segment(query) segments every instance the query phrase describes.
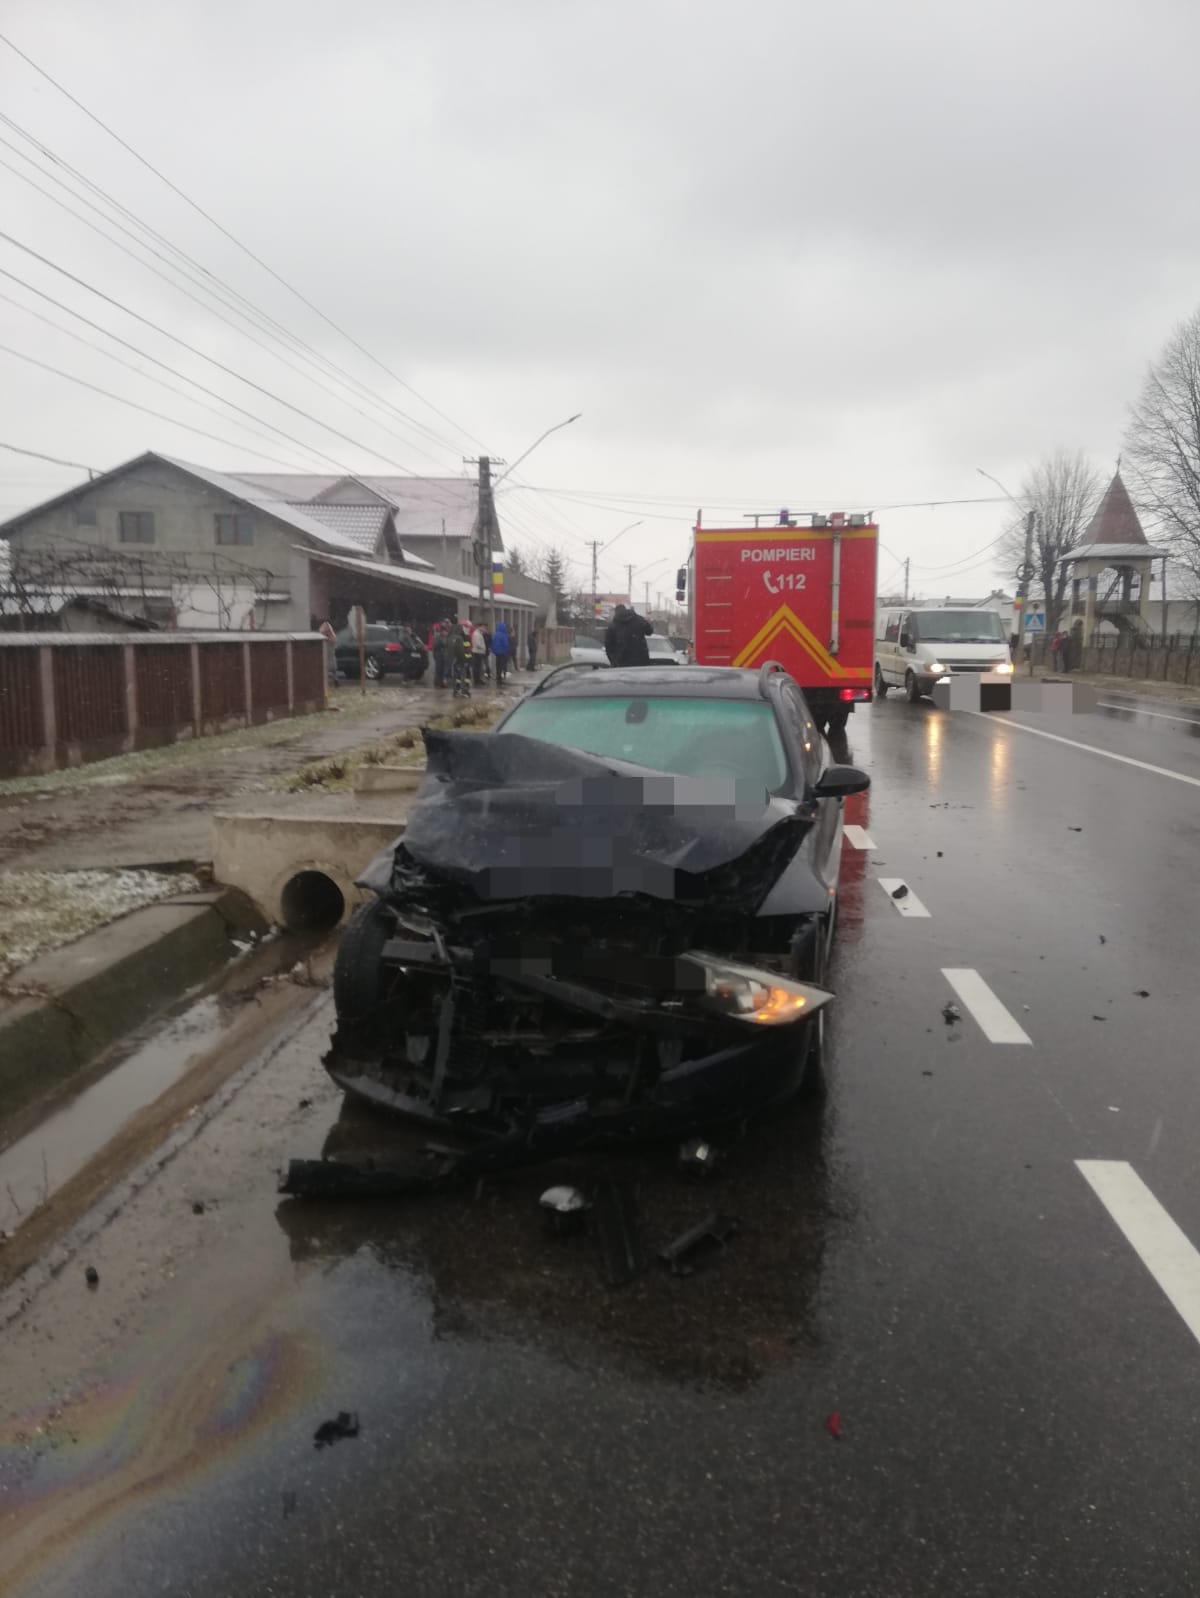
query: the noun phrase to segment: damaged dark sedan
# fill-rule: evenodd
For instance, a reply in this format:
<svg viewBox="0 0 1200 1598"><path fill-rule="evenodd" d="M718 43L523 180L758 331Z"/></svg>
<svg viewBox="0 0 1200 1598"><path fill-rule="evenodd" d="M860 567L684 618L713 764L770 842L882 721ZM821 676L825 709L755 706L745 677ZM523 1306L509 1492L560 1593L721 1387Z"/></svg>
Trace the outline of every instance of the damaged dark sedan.
<svg viewBox="0 0 1200 1598"><path fill-rule="evenodd" d="M489 733L426 731L427 769L403 838L360 879L376 896L346 927L335 969L337 1027L326 1065L346 1092L419 1118L529 1150L694 1128L774 1102L797 1088L819 1060L827 965L835 921L844 798L869 787L865 773L832 763L800 690L779 666L757 671L700 667L613 669L571 665L552 672Z"/></svg>

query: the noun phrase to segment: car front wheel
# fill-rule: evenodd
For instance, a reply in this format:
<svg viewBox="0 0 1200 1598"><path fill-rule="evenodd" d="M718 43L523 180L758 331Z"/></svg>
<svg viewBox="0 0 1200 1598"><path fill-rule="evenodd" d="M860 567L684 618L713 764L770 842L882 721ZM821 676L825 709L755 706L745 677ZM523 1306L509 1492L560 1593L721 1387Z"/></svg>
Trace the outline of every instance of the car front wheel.
<svg viewBox="0 0 1200 1598"><path fill-rule="evenodd" d="M905 687L907 699L911 703L917 703L922 697L921 685L913 672L908 670L905 677Z"/></svg>

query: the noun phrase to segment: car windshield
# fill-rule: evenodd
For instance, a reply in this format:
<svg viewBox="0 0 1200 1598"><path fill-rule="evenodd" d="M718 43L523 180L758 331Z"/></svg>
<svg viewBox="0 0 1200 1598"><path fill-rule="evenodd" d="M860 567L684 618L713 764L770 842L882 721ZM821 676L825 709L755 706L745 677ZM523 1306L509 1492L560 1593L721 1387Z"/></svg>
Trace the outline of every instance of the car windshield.
<svg viewBox="0 0 1200 1598"><path fill-rule="evenodd" d="M647 640L648 647L650 654L673 655L674 652L669 641L665 638L660 636L650 636Z"/></svg>
<svg viewBox="0 0 1200 1598"><path fill-rule="evenodd" d="M909 620L909 630L914 639L952 643L987 643L1004 644L1008 641L1000 617L992 610L935 610L912 615Z"/></svg>
<svg viewBox="0 0 1200 1598"><path fill-rule="evenodd" d="M614 696L590 697L529 699L519 706L502 730L679 775L738 777L773 792L783 787L788 777L787 759L772 707L762 702L692 698Z"/></svg>

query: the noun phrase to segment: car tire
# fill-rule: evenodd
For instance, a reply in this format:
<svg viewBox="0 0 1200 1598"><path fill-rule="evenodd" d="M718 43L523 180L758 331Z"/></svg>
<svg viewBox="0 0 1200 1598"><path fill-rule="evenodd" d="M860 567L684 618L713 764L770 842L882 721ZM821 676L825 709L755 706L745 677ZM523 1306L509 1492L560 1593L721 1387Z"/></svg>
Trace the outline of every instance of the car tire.
<svg viewBox="0 0 1200 1598"><path fill-rule="evenodd" d="M921 686L915 675L911 670L906 671L905 680L905 690L908 701L913 704L918 703L923 696Z"/></svg>
<svg viewBox="0 0 1200 1598"><path fill-rule="evenodd" d="M825 1088L824 1066L825 1046L824 1030L825 1012L824 1006L810 1022L806 1023L806 1036L802 1046L805 1052L799 1090L802 1096L809 1098L820 1096ZM830 919L834 912L819 918L821 922L809 958L797 962L794 971L797 980L809 982L816 986L826 986L830 961L831 933Z"/></svg>
<svg viewBox="0 0 1200 1598"><path fill-rule="evenodd" d="M383 674L382 664L377 656L368 654L365 659L364 666L364 674L366 679L373 682L379 680Z"/></svg>
<svg viewBox="0 0 1200 1598"><path fill-rule="evenodd" d="M881 700L886 698L889 686L884 679L882 673L880 666L876 662L874 673L874 688L876 697Z"/></svg>
<svg viewBox="0 0 1200 1598"><path fill-rule="evenodd" d="M382 955L384 947L394 933L395 919L379 899L373 899L354 912L342 934L335 959L333 978L333 991L338 1027L347 1029L360 1038L367 1037L380 1019L386 996L382 984Z"/></svg>

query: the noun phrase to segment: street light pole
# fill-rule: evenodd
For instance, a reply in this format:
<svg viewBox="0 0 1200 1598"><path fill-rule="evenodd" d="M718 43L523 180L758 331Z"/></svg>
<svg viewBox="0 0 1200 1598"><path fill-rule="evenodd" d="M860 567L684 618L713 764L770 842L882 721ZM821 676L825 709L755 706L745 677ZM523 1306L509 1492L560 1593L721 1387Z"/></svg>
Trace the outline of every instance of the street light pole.
<svg viewBox="0 0 1200 1598"><path fill-rule="evenodd" d="M495 481L494 487L498 487L501 482L509 475L548 437L553 433L571 424L580 418L583 413L576 413L551 427L541 434Z"/></svg>

